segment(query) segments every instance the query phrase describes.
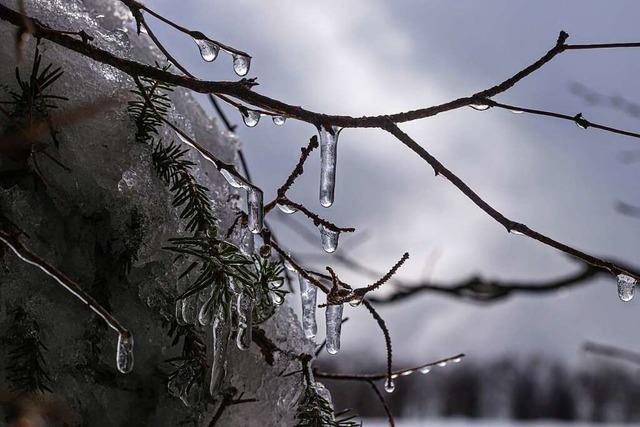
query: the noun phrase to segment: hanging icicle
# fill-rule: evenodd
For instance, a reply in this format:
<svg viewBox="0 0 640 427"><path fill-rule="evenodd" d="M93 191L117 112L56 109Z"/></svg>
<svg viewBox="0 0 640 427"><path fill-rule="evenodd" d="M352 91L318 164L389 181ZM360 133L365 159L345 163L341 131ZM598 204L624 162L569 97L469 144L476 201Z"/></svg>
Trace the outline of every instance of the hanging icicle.
<svg viewBox="0 0 640 427"><path fill-rule="evenodd" d="M326 320L326 349L329 354L336 354L340 349L340 339L342 322L343 306L341 303L336 305L328 305L325 312Z"/></svg>
<svg viewBox="0 0 640 427"><path fill-rule="evenodd" d="M331 229L322 224L318 226L320 233L322 246L325 252L332 253L336 251L338 244L339 236L340 232Z"/></svg>
<svg viewBox="0 0 640 427"><path fill-rule="evenodd" d="M316 313L317 287L311 283L311 282L300 274L298 275L301 299L302 313L302 328L304 333L307 338L314 338L317 332Z"/></svg>
<svg viewBox="0 0 640 427"><path fill-rule="evenodd" d="M337 149L337 145L339 134L342 129L334 126L330 129L320 126L319 133L321 153L320 152L321 160L320 191L319 197L320 203L323 207L329 207L333 204L334 200L336 177Z"/></svg>
<svg viewBox="0 0 640 427"><path fill-rule="evenodd" d="M199 49L202 59L207 62L212 62L217 58L220 48L217 44L208 40L204 39L198 39L194 38L194 41L197 45Z"/></svg>
<svg viewBox="0 0 640 427"><path fill-rule="evenodd" d="M230 328L228 320L223 311L216 314L212 323L212 348L213 354L211 366L211 374L209 392L212 397L216 397L219 391L225 376L228 343L230 334Z"/></svg>
<svg viewBox="0 0 640 427"><path fill-rule="evenodd" d="M241 350L246 350L250 347L252 340L252 322L254 301L249 293L244 291L237 294L235 308L238 321L238 326L236 340L237 347Z"/></svg>
<svg viewBox="0 0 640 427"><path fill-rule="evenodd" d="M116 364L118 371L124 374L130 373L132 371L134 363L133 348L134 343L132 334L128 332L121 332L118 337L117 347Z"/></svg>

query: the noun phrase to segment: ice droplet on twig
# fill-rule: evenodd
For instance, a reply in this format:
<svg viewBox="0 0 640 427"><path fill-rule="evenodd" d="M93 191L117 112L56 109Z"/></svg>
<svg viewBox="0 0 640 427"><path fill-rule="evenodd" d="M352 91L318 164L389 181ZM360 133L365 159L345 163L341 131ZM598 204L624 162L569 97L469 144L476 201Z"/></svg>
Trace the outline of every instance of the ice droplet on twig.
<svg viewBox="0 0 640 427"><path fill-rule="evenodd" d="M219 46L215 43L205 39L195 39L194 37L194 41L197 45L199 49L202 59L207 62L212 62L217 58L219 51Z"/></svg>
<svg viewBox="0 0 640 427"><path fill-rule="evenodd" d="M263 228L263 194L260 190L253 188L247 188L248 228L252 233L257 234L261 232Z"/></svg>
<svg viewBox="0 0 640 427"><path fill-rule="evenodd" d="M118 337L116 361L116 364L118 371L124 374L130 373L132 371L134 363L133 346L134 345L133 336L128 332L121 332Z"/></svg>
<svg viewBox="0 0 640 427"><path fill-rule="evenodd" d="M278 115L272 117L272 120L275 125L280 126L284 125L286 121L286 117Z"/></svg>
<svg viewBox="0 0 640 427"><path fill-rule="evenodd" d="M241 292L237 295L235 308L236 310L236 315L238 319L238 329L236 337L236 341L237 347L241 350L246 350L250 347L252 340L252 328L253 306L253 301L250 295L246 292Z"/></svg>
<svg viewBox="0 0 640 427"><path fill-rule="evenodd" d="M387 393L393 393L395 390L395 384L393 380L389 378L388 377L385 381L384 388Z"/></svg>
<svg viewBox="0 0 640 427"><path fill-rule="evenodd" d="M485 111L489 109L490 107L490 105L486 104L472 104L468 106L477 111Z"/></svg>
<svg viewBox="0 0 640 427"><path fill-rule="evenodd" d="M301 275L298 276L301 297L302 317L302 327L306 338L311 338L315 337L317 332L316 313L317 287L314 285L307 279Z"/></svg>
<svg viewBox="0 0 640 427"><path fill-rule="evenodd" d="M321 160L320 193L319 194L320 204L324 207L330 207L334 201L337 157L337 144L339 135L341 128L334 126L330 129L320 126L319 131L321 154L320 152Z"/></svg>
<svg viewBox="0 0 640 427"><path fill-rule="evenodd" d="M225 376L227 348L230 332L230 328L222 310L222 311L215 316L212 325L212 347L213 355L211 365L211 374L209 390L211 396L215 397L220 389Z"/></svg>
<svg viewBox="0 0 640 427"><path fill-rule="evenodd" d="M617 289L620 300L627 302L632 300L634 296L635 286L637 282L633 277L623 274L619 274L617 277Z"/></svg>
<svg viewBox="0 0 640 427"><path fill-rule="evenodd" d="M251 58L243 55L237 54L233 54L233 68L236 74L241 77L246 76L249 71Z"/></svg>
<svg viewBox="0 0 640 427"><path fill-rule="evenodd" d="M328 253L334 253L338 246L338 241L340 232L338 231L332 230L322 224L321 223L318 227L320 231L321 240L323 249Z"/></svg>
<svg viewBox="0 0 640 427"><path fill-rule="evenodd" d="M242 112L243 121L247 127L255 127L259 122L261 116L260 113L254 110L245 110L247 111Z"/></svg>
<svg viewBox="0 0 640 427"><path fill-rule="evenodd" d="M297 210L297 209L291 206L286 204L282 204L278 203L277 205L281 212L285 213L286 214L292 214L298 211Z"/></svg>
<svg viewBox="0 0 640 427"><path fill-rule="evenodd" d="M341 303L336 305L328 305L325 312L326 320L326 349L329 354L336 354L340 348L340 339L342 322L343 306Z"/></svg>
<svg viewBox="0 0 640 427"><path fill-rule="evenodd" d="M424 367L420 369L419 368L419 372L422 374L426 374L430 372L431 371L431 367Z"/></svg>

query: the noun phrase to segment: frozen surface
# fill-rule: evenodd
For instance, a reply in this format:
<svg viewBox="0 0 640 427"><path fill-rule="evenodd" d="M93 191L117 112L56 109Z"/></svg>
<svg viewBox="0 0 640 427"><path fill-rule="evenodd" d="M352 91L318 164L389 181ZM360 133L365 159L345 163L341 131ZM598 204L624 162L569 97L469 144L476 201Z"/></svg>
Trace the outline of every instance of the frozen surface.
<svg viewBox="0 0 640 427"><path fill-rule="evenodd" d="M210 405L207 413L193 411L169 394L157 371L163 360L179 355L180 349L172 346L163 323L175 313L167 308L166 299L175 292L178 268L162 246L182 229L168 191L151 167L151 146L134 142L134 126L126 112L126 99L134 84L128 76L43 40L40 46L44 64L51 62L65 70L63 77L53 86L53 92L70 98L60 105L63 109L107 98L122 98L118 108L61 130L59 150L52 147L49 153L70 168L69 173L41 155L38 160L46 186L27 178L0 186L0 210L31 236L24 244L71 276L98 300L104 302L135 337L135 367L130 375L119 374L115 368L117 336L94 318L93 314L38 271L8 254L0 258L0 336L7 334L10 308L23 305L39 322L44 343L48 346L47 360L55 393L66 399L84 422L96 427L132 425L175 426L187 419L195 420L195 425L207 425L216 405ZM278 377L279 373L296 369L287 359L277 357L273 366L269 366L255 345L243 353L230 345L226 385L232 385L247 397L259 400L227 409L218 425L267 426L289 425L300 380L297 376ZM161 59L145 35L136 36L127 10L116 0L26 0L26 12L57 29L84 30L95 38L95 44L116 54L149 63ZM206 116L198 104L184 92L177 89L172 96L175 107L169 119L227 162L234 162L237 140L219 129L217 121ZM198 163L198 181L209 188L214 209L223 230L231 223L236 194L210 165L193 152L190 158ZM285 305L262 327L270 339L281 348L299 352L311 351L291 310ZM0 83L16 89L13 37L16 29L0 21ZM136 214L143 218L133 268L126 278L117 273L117 256L132 244L131 222ZM6 389L6 348L0 345L0 392ZM22 68L27 74L33 57L34 40L27 42ZM163 134L165 142L178 139L166 129ZM5 5L17 9L16 1L0 0ZM12 169L13 165L0 161L0 170ZM93 367L98 366L108 375L99 375ZM207 342L210 346L210 330L206 328ZM0 115L0 129L6 124ZM2 99L9 97L3 90Z"/></svg>

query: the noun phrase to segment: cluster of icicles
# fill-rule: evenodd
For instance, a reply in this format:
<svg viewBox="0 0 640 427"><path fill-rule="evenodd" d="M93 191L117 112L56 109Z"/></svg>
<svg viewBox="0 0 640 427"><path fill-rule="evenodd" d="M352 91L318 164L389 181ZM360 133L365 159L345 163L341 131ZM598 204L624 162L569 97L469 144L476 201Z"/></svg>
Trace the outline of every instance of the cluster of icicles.
<svg viewBox="0 0 640 427"><path fill-rule="evenodd" d="M253 314L255 303L255 297L251 290L239 288L232 277L227 278L228 287L231 292L231 310L226 310L215 307L214 294L213 288L209 288L200 292L177 301L175 317L180 325L193 324L203 326L210 326L212 330L212 357L210 383L209 391L214 397L219 390L225 375L228 344L235 331L235 341L239 350L248 350L252 342ZM276 282L272 283L274 289L281 286L283 282ZM281 299L272 298L275 304L282 303Z"/></svg>

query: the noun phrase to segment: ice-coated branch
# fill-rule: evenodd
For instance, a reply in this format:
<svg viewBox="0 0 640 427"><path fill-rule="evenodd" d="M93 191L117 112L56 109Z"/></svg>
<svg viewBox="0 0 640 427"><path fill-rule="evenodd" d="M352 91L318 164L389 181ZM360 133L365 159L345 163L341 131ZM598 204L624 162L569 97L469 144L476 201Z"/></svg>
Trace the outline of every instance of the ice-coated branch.
<svg viewBox="0 0 640 427"><path fill-rule="evenodd" d="M581 113L573 116L555 112L529 108L511 105L498 102L489 99L485 99L484 101L486 105L507 110L518 113L524 113L561 119L573 122L579 127L583 129L593 128L617 134L634 138L640 138L640 133L623 130L592 122L584 118Z"/></svg>
<svg viewBox="0 0 640 427"><path fill-rule="evenodd" d="M337 232L355 232L355 228L351 227L340 227L329 221L322 218L305 207L304 205L294 202L285 196L281 196L276 199L278 204L291 208L295 211L299 211L312 220L315 226L323 226L328 229Z"/></svg>
<svg viewBox="0 0 640 427"><path fill-rule="evenodd" d="M492 218L505 227L508 232L521 235L525 235L544 244L581 260L593 266L609 272L615 276L623 274L640 281L640 273L631 271L613 262L593 256L531 229L524 224L509 219L485 201L463 181L402 130L394 123L388 122L385 129L418 155L432 167L436 175L441 175L447 179L475 204Z"/></svg>
<svg viewBox="0 0 640 427"><path fill-rule="evenodd" d="M103 319L108 326L121 335L131 336L130 332L113 316L92 297L82 289L82 287L57 268L31 251L19 241L15 234L8 230L4 229L0 229L0 241L7 247L22 261L38 268L54 280L61 286Z"/></svg>
<svg viewBox="0 0 640 427"><path fill-rule="evenodd" d="M583 346L584 351L595 354L599 355L613 358L633 363L640 366L640 353L628 350L623 348L591 342L586 342Z"/></svg>
<svg viewBox="0 0 640 427"><path fill-rule="evenodd" d="M407 376L418 372L425 374L429 372L429 370L435 367L443 367L450 363L459 363L466 355L462 353L432 362L425 363L414 367L400 370L392 371L391 376L393 379L403 376ZM351 374L331 373L314 370L314 376L318 378L323 378L332 380L355 381L373 381L382 380L388 377L388 373L364 374Z"/></svg>

